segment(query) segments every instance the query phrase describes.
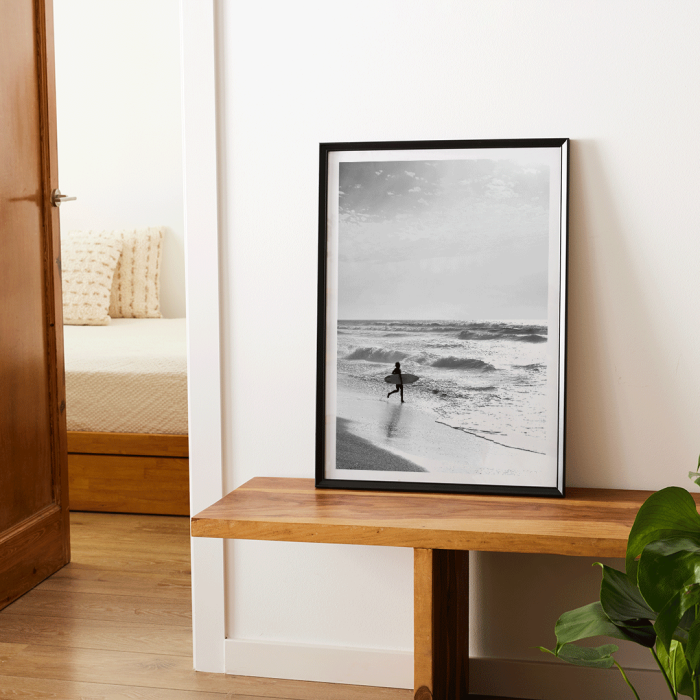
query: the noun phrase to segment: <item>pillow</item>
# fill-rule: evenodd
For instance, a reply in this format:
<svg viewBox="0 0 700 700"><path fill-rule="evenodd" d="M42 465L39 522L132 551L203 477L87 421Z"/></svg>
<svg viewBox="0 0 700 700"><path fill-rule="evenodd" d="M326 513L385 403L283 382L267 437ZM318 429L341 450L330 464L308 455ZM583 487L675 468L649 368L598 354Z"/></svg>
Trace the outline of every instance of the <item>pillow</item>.
<svg viewBox="0 0 700 700"><path fill-rule="evenodd" d="M121 258L117 266L111 293L110 314L113 318L160 318L160 270L162 254L162 229L155 227L145 229L125 230L103 234L107 236L117 236L123 243Z"/></svg>
<svg viewBox="0 0 700 700"><path fill-rule="evenodd" d="M61 237L61 255L64 325L107 325L110 321L109 310L113 279L122 248L122 243L120 239L99 238L86 234L72 232Z"/></svg>
<svg viewBox="0 0 700 700"><path fill-rule="evenodd" d="M157 227L141 229L129 229L114 231L90 231L84 233L104 239L119 239L122 243L121 257L117 265L112 286L109 313L112 318L160 318L160 270L162 254L162 229Z"/></svg>

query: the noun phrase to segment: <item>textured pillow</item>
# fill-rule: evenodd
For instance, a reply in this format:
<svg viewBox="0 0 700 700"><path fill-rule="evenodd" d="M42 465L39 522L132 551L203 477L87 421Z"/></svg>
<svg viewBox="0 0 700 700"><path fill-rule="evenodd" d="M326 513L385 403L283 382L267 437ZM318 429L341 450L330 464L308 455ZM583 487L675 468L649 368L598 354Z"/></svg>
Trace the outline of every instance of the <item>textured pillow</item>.
<svg viewBox="0 0 700 700"><path fill-rule="evenodd" d="M61 254L64 325L106 325L110 323L109 309L113 279L122 248L122 243L120 239L101 238L79 233L68 233L61 238Z"/></svg>
<svg viewBox="0 0 700 700"><path fill-rule="evenodd" d="M152 227L145 229L127 230L104 233L106 237L115 236L121 239L123 244L121 257L116 269L112 289L110 305L110 315L114 318L160 318L160 272L163 234L160 228Z"/></svg>
<svg viewBox="0 0 700 700"><path fill-rule="evenodd" d="M92 236L104 239L117 239L122 241L122 253L115 272L112 286L109 313L112 318L160 318L160 272L163 234L161 228L153 227L142 229L129 229L113 231L93 231L85 232Z"/></svg>

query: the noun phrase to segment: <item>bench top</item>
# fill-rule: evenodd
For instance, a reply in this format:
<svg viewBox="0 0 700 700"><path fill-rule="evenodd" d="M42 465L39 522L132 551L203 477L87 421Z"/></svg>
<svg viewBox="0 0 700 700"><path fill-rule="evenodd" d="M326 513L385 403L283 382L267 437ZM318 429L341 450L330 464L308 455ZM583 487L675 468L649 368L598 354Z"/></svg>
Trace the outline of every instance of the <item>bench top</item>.
<svg viewBox="0 0 700 700"><path fill-rule="evenodd" d="M249 481L191 519L192 536L202 537L393 546L417 548L559 554L577 556L624 557L629 532L639 507L652 491L569 488L564 499L513 496L388 492L357 490L315 489L313 479L269 478L258 477Z"/></svg>

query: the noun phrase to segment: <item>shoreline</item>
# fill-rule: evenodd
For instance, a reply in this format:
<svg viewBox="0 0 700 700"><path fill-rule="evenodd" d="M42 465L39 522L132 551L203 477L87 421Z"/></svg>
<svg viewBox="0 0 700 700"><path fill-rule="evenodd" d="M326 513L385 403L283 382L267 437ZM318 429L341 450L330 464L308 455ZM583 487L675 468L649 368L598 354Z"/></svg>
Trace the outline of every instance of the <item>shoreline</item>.
<svg viewBox="0 0 700 700"><path fill-rule="evenodd" d="M525 485L548 485L551 480L547 475L551 468L551 460L544 454L507 446L492 440L446 424L407 401L403 404L386 398L385 394L368 385L357 383L346 375L338 373L336 402L336 461L338 469L363 469L367 471L421 471L423 475L416 474L416 480L425 481L431 475L440 475L440 481L459 483ZM357 466L358 455L362 455L363 462L372 466ZM404 465L394 470L390 464ZM347 467L348 460L356 465Z"/></svg>
<svg viewBox="0 0 700 700"><path fill-rule="evenodd" d="M479 434L457 426L453 426L448 423L436 419L435 422L440 425L444 425L445 427L460 431L479 439L485 440L509 449L519 450L536 454L545 455L545 453L535 450L506 444Z"/></svg>

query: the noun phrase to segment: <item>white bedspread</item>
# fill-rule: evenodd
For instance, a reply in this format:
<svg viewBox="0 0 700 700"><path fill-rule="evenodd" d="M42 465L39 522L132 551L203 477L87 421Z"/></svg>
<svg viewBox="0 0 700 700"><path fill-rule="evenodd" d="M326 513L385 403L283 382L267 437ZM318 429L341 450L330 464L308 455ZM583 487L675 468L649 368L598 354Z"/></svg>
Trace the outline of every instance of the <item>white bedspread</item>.
<svg viewBox="0 0 700 700"><path fill-rule="evenodd" d="M188 422L186 371L186 319L113 319L108 326L65 326L66 406L68 431L81 431L168 434L188 434Z"/></svg>

